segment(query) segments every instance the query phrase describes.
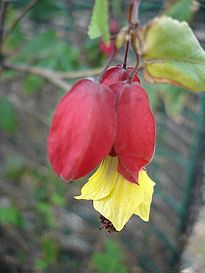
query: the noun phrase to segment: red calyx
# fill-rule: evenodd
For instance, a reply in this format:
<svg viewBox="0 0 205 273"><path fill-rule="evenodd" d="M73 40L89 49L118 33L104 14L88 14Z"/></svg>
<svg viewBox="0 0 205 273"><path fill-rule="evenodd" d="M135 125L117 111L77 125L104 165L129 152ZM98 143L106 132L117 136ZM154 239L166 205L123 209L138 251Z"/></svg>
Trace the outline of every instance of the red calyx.
<svg viewBox="0 0 205 273"><path fill-rule="evenodd" d="M121 82L110 85L110 89L117 95L117 128L114 149L119 161L119 166L118 170L121 174L123 176L131 182L137 183L138 179L138 172L152 160L155 151L156 131L155 121L149 105L149 99L144 89L137 83L132 83L132 84Z"/></svg>
<svg viewBox="0 0 205 273"><path fill-rule="evenodd" d="M132 70L131 68L124 69L120 64L107 70L102 79L101 83L86 79L78 81L66 95L61 100L58 104L54 113L53 120L48 139L48 151L49 159L55 172L65 180L78 179L88 174L95 169L105 156L109 155L118 157L119 163L118 169L119 173L129 181L134 183L138 183L138 172L146 166L152 159L155 147L156 135L155 121L149 105L149 100L145 90L141 87L139 78L137 74L134 74L133 83L128 83L127 80Z"/></svg>
<svg viewBox="0 0 205 273"><path fill-rule="evenodd" d="M111 86L110 85L118 82L127 81L129 78L131 71L132 73L132 69L131 67L123 68L124 67L120 64L117 65L108 69L107 70L104 74L101 79L101 83L107 86ZM140 80L137 74L138 73L135 73L133 78L133 82L141 83L140 82Z"/></svg>
<svg viewBox="0 0 205 273"><path fill-rule="evenodd" d="M55 110L51 127L48 138L48 157L55 172L65 180L77 179L86 175L95 169L97 166L109 152L113 145L116 128L116 124L115 97L109 88L99 83L86 79L84 79L77 82L72 88L61 100L58 104Z"/></svg>

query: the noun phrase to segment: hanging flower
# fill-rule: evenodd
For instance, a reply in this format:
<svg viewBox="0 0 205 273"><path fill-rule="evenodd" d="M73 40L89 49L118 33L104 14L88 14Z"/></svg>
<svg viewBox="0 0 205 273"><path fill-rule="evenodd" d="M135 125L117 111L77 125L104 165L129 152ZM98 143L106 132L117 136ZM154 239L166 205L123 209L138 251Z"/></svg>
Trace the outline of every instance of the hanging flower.
<svg viewBox="0 0 205 273"><path fill-rule="evenodd" d="M154 183L148 176L144 170L139 171L138 185L134 183L130 183L130 181L126 179L117 171L118 167L118 161L116 157L107 156L103 161L97 171L90 177L89 181L85 184L81 190L81 195L74 198L78 199L93 200L93 205L96 210L113 224L114 228L118 231L122 229L129 219L133 214L137 215L145 221L149 221L150 203L151 205Z"/></svg>
<svg viewBox="0 0 205 273"><path fill-rule="evenodd" d="M139 83L139 79L137 75L134 76L133 83L128 83L123 80L131 73L119 66L112 71L107 70L107 76L102 79L101 83L86 79L78 81L66 95L61 100L57 106L54 115L48 139L48 155L53 168L60 177L65 180L73 180L78 179L92 172L101 163L97 171L89 180L82 189L82 194L76 199L82 199L93 200L94 208L103 215L103 223L108 223L106 228L111 231L111 227L120 231L133 214L139 215L143 220L148 221L154 183L149 178L145 172L144 168L152 159L155 147L155 121L149 105L149 101L146 93Z"/></svg>

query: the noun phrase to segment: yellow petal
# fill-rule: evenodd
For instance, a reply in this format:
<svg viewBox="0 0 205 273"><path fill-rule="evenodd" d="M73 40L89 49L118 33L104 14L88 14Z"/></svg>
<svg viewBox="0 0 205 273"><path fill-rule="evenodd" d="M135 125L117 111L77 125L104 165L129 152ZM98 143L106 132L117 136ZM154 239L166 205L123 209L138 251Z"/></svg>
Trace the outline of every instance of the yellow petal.
<svg viewBox="0 0 205 273"><path fill-rule="evenodd" d="M117 170L118 162L117 157L113 157L107 156L103 162L101 164L95 173L90 177L88 182L82 187L81 191L81 195L74 198L78 199L93 200L98 200L103 198L107 196L112 190L116 182L116 178L118 174L116 171Z"/></svg>
<svg viewBox="0 0 205 273"><path fill-rule="evenodd" d="M117 176L117 181L111 193L106 197L102 199L93 202L94 208L106 218L110 220L118 232L121 230L135 211L138 206L143 202L144 195L142 187L139 185L131 183L119 174Z"/></svg>
<svg viewBox="0 0 205 273"><path fill-rule="evenodd" d="M131 183L119 174L117 170L118 168L118 161L117 157L113 157L107 156L98 169L89 179L88 183L85 184L81 190L81 195L74 198L79 199L93 200L93 205L96 210L106 218L112 222L117 231L121 231L124 226L132 215L132 214L136 214L140 216L143 220L148 221L149 217L150 206L152 198L154 183L148 176L145 171L139 171L139 185Z"/></svg>
<svg viewBox="0 0 205 273"><path fill-rule="evenodd" d="M143 202L137 206L136 210L135 210L134 214L138 215L141 219L145 221L149 221L150 209L151 202L154 189L153 189L155 184L149 177L145 171L140 171L139 176L139 183L142 188L144 197L143 200Z"/></svg>

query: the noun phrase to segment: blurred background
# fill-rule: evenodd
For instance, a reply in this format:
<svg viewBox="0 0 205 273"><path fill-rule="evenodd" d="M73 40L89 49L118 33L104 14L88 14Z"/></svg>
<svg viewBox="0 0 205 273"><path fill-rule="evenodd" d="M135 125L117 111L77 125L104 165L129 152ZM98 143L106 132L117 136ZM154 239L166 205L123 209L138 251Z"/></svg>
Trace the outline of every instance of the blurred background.
<svg viewBox="0 0 205 273"><path fill-rule="evenodd" d="M88 76L95 77L102 69L110 53L100 39L90 40L86 34L94 1L72 0L30 0L14 0L9 3L4 29L5 33L2 48L6 65L0 69L0 221L0 272L11 273L37 272L42 273L137 273L205 273L205 117L205 94L195 94L181 88L161 84L151 85L143 82L143 86L147 90L157 122L158 132L156 154L148 169L150 175L156 183L154 198L151 211L151 219L149 223L145 223L135 216L128 223L122 232L109 234L105 231L99 231L100 222L98 213L93 209L91 202L73 200L73 196L79 193L86 180L67 184L59 180L52 171L47 159L46 143L49 126L54 108L59 99L77 78ZM205 2L189 0L171 1L143 0L140 7L141 24L160 14L167 14L179 20L188 21L201 45L205 48ZM117 0L110 0L110 30L116 32L126 24L129 1ZM114 63L123 62L123 48ZM133 65L134 59L130 53L129 64Z"/></svg>

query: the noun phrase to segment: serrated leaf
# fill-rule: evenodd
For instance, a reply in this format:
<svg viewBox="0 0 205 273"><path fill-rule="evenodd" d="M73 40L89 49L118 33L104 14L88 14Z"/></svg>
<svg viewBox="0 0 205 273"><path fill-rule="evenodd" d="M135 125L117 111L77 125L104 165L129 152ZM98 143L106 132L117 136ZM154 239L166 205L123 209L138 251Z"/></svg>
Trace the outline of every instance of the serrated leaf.
<svg viewBox="0 0 205 273"><path fill-rule="evenodd" d="M173 17L171 18L177 19L180 21L189 21L192 19L194 12L194 7L193 9L194 1L192 0L178 0L171 8L167 10L165 14L168 16Z"/></svg>
<svg viewBox="0 0 205 273"><path fill-rule="evenodd" d="M108 44L110 39L109 28L108 24L108 20L109 14L108 16L109 8L108 10L109 6L108 0L95 0L95 4L93 10L90 24L88 30L88 34L91 39L94 39L102 36L103 39L106 44Z"/></svg>
<svg viewBox="0 0 205 273"><path fill-rule="evenodd" d="M16 122L15 113L12 104L5 98L1 97L0 100L0 129L4 130L7 133L11 133L9 134L15 133L16 129Z"/></svg>
<svg viewBox="0 0 205 273"><path fill-rule="evenodd" d="M188 24L184 22L180 22L168 17L164 16L155 19L150 24L146 26L143 32L143 56L145 63L144 75L146 80L150 82L156 82L169 83L181 86L194 91L205 91L205 52L201 47L199 43Z"/></svg>

